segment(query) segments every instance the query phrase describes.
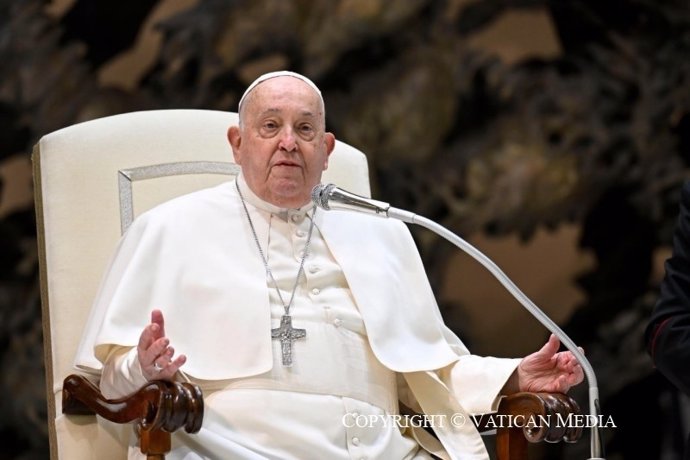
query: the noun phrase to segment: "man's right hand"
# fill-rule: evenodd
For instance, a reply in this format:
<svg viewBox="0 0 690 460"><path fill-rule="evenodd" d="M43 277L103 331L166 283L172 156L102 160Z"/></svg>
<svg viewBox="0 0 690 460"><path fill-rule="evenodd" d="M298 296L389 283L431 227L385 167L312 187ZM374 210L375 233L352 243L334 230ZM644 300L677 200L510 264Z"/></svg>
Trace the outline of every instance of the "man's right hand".
<svg viewBox="0 0 690 460"><path fill-rule="evenodd" d="M165 335L163 313L159 310L153 310L151 314L151 323L145 327L140 337L138 347L137 345L138 358L144 377L148 380L173 380L173 377L178 370L186 361L186 355L180 355L173 360L174 350L170 345L170 341Z"/></svg>

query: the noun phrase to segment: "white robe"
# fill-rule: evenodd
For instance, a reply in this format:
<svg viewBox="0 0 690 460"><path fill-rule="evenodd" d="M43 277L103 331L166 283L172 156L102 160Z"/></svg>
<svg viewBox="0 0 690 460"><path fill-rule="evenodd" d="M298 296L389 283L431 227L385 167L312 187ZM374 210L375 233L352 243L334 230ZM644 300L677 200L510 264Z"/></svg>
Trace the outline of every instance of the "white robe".
<svg viewBox="0 0 690 460"><path fill-rule="evenodd" d="M265 373L273 367L273 346L268 331L271 327L269 296L263 263L258 253L233 182L172 200L140 216L123 239L97 298L76 363L80 368L101 369L101 363L116 346L135 346L143 325L148 324L150 308L161 308L166 318L166 332L179 353L187 354L185 372L196 379L211 381L243 378ZM497 393L516 365L515 360L500 360L470 356L462 343L443 323L418 254L407 228L399 222L350 213L317 213L317 226L328 248L342 269L366 328L367 336L374 355L387 368L404 374L413 394L425 411L433 415L488 411L495 407ZM470 458L486 458L482 443L471 426L436 431L454 459L466 452L474 452ZM267 228L256 226L260 242L265 240ZM222 359L218 361L218 350L237 350ZM249 207L254 222L260 221L259 209ZM432 370L443 369L447 378L441 380Z"/></svg>

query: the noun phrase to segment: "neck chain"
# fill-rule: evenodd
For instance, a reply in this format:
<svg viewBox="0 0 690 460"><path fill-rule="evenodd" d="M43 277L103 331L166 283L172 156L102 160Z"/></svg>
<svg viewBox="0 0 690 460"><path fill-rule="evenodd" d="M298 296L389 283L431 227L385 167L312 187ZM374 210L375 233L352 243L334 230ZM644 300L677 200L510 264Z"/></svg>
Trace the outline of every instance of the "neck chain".
<svg viewBox="0 0 690 460"><path fill-rule="evenodd" d="M271 329L272 338L280 340L281 344L282 358L282 364L287 367L292 366L292 345L295 340L306 337L306 329L294 329L291 323L290 309L293 303L297 287L304 268L304 264L307 257L315 223L316 206L312 212L311 221L306 242L300 264L291 293L290 301L286 303L283 298L277 283L268 263L268 260L260 244L253 222L251 218L243 195L236 179L235 184L239 195L254 239L258 250L261 256L266 272L273 283L276 292L285 312L281 319L281 323L280 327Z"/></svg>

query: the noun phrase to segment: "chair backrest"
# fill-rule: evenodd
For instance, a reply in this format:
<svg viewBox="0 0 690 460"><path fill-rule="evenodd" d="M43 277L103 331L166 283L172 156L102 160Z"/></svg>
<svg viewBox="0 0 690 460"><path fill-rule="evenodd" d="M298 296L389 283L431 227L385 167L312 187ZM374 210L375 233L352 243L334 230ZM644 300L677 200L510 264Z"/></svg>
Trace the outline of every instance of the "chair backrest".
<svg viewBox="0 0 690 460"><path fill-rule="evenodd" d="M92 416L62 416L61 394L64 377L75 372L73 360L101 278L128 219L170 198L227 180L236 170L226 135L227 127L238 122L236 113L204 110L159 110L122 114L81 123L44 136L34 148L33 158L39 251L49 426L52 459L125 459L126 428L98 424ZM367 197L370 192L366 158L360 151L338 141L323 179Z"/></svg>

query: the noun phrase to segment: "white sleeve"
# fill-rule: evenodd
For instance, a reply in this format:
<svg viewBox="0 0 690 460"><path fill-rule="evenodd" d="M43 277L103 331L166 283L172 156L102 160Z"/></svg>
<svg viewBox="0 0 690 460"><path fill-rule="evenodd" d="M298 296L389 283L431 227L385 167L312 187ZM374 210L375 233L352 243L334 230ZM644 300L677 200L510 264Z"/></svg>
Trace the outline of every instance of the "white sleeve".
<svg viewBox="0 0 690 460"><path fill-rule="evenodd" d="M115 399L127 396L137 391L148 382L142 372L138 359L136 347L118 347L112 351L107 358L103 367L100 383L100 389L106 399Z"/></svg>
<svg viewBox="0 0 690 460"><path fill-rule="evenodd" d="M500 399L500 392L522 359L512 359L489 357L484 357L473 355L465 355L460 357L458 361L438 371L439 378L443 381L462 406L471 414L477 414L493 412L497 410Z"/></svg>

